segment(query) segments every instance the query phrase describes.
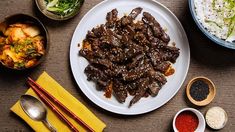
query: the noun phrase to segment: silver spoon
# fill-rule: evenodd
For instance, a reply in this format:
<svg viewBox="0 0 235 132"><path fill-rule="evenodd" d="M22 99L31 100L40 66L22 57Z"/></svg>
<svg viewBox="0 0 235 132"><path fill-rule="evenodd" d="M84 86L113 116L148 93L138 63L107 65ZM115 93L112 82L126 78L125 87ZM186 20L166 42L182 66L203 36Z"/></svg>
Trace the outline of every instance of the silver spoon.
<svg viewBox="0 0 235 132"><path fill-rule="evenodd" d="M36 121L41 121L47 126L50 131L54 132L58 131L48 122L47 117L47 110L45 106L41 101L34 97L29 95L22 95L20 98L20 104L25 113L32 119Z"/></svg>

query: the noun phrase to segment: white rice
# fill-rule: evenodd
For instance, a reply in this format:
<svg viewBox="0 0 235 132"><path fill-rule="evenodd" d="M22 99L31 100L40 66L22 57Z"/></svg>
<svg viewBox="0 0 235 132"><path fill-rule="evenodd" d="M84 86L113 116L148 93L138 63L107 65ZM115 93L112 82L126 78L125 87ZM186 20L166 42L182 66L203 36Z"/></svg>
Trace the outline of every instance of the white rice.
<svg viewBox="0 0 235 132"><path fill-rule="evenodd" d="M231 29L231 23L227 21L229 20L226 18L230 18L234 16L235 16L235 7L232 9L227 8L229 4L234 3L235 3L235 1L230 2L230 3L225 0L194 0L196 14L199 21L201 22L205 29L206 29L212 34L221 39L232 42L233 41L235 40L235 28L233 28L233 31L230 35L229 33L229 29Z"/></svg>

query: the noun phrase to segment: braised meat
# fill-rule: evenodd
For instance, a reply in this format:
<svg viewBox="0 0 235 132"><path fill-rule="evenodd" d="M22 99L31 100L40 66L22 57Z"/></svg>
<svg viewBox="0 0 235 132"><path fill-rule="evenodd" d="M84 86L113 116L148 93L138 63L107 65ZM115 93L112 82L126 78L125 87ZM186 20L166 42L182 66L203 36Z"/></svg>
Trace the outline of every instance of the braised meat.
<svg viewBox="0 0 235 132"><path fill-rule="evenodd" d="M107 13L106 20L107 20L106 25L106 26L110 28L114 27L116 20L117 22L118 16L117 18L118 13L117 9L113 9L111 12Z"/></svg>
<svg viewBox="0 0 235 132"><path fill-rule="evenodd" d="M138 15L140 15L143 9L138 7L133 9L129 15L126 15L121 18L118 18L118 13L117 9L113 9L112 11L108 12L106 18L107 22L96 27L87 33L86 37L83 41L83 46L79 53L82 56L88 60L89 64L84 71L87 76L88 81L92 81L96 83L99 90L108 91L105 95L107 97L112 93L120 103L124 103L129 93L134 96L129 105L130 107L137 102L143 97L156 96L163 85L167 83L166 74L164 74L170 70L172 74L172 63L175 63L180 53L178 48L169 44L170 38L157 21L149 12L143 12L143 16L141 20L135 21Z"/></svg>

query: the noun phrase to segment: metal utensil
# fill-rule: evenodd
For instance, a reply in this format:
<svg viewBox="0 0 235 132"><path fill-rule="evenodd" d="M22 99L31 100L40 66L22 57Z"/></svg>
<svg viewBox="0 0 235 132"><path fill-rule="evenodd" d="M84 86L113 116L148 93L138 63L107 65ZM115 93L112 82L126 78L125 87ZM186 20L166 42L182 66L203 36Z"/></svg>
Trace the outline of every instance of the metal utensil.
<svg viewBox="0 0 235 132"><path fill-rule="evenodd" d="M58 131L48 122L47 117L47 110L45 106L41 101L34 97L29 95L22 95L20 99L20 104L25 113L32 119L36 121L41 121L47 126L50 131L54 132Z"/></svg>

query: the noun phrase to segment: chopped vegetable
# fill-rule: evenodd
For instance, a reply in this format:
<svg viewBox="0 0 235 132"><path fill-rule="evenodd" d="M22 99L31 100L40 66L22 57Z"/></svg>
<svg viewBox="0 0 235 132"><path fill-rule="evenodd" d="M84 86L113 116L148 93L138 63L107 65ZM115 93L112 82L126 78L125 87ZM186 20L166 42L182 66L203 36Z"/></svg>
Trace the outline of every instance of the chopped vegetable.
<svg viewBox="0 0 235 132"><path fill-rule="evenodd" d="M51 12L55 14L63 16L73 13L73 11L85 0L45 0L47 7L46 9Z"/></svg>
<svg viewBox="0 0 235 132"><path fill-rule="evenodd" d="M31 24L25 24L18 23L10 25L9 25L5 32L3 34L5 35L0 36L0 61L5 65L12 68L17 69L21 69L28 68L36 64L39 58L44 55L45 51L44 46L44 39L41 35L40 37L40 32L39 28Z"/></svg>

